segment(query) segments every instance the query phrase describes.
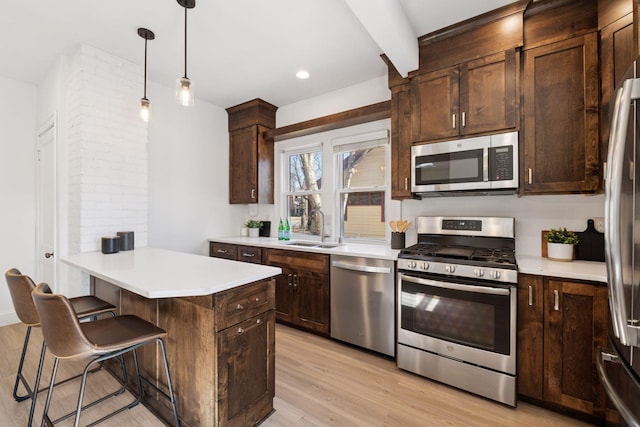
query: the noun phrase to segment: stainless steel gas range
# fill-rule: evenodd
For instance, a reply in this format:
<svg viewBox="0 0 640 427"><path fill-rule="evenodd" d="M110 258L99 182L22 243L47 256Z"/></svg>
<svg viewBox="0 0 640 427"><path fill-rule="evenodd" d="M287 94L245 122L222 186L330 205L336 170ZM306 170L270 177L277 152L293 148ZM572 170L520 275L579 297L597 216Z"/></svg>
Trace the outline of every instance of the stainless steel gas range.
<svg viewBox="0 0 640 427"><path fill-rule="evenodd" d="M398 367L512 406L516 406L516 333L517 269L515 258L514 218L464 217L417 217L418 243L401 251L398 260L398 332L397 363Z"/></svg>

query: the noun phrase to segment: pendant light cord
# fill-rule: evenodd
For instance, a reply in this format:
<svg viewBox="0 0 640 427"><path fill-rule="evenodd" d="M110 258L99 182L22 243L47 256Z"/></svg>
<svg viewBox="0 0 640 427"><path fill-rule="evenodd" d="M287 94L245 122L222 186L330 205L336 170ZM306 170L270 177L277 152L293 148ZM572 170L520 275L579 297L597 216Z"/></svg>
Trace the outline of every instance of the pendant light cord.
<svg viewBox="0 0 640 427"><path fill-rule="evenodd" d="M145 52L144 57L145 55L144 66L144 97L146 100L147 96L147 42L148 40L145 36Z"/></svg>
<svg viewBox="0 0 640 427"><path fill-rule="evenodd" d="M184 61L184 78L187 78L187 7L184 7L185 15L184 36L184 50L185 54Z"/></svg>

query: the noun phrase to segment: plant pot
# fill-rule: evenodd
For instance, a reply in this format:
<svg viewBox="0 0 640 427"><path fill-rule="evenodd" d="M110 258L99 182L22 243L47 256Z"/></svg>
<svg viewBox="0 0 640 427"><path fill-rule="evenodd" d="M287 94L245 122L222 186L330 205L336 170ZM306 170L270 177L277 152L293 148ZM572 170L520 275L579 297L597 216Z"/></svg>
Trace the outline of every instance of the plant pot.
<svg viewBox="0 0 640 427"><path fill-rule="evenodd" d="M570 244L557 243L553 243L547 242L547 255L550 260L558 261L569 262L573 260L574 250L574 245Z"/></svg>
<svg viewBox="0 0 640 427"><path fill-rule="evenodd" d="M258 228L250 228L248 229L249 237L258 237L260 229Z"/></svg>

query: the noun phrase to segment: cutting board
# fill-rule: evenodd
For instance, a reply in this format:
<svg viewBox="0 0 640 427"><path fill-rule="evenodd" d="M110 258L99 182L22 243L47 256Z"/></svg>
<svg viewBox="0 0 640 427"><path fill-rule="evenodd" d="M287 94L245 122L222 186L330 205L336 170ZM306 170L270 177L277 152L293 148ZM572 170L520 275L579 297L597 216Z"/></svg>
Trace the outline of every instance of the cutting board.
<svg viewBox="0 0 640 427"><path fill-rule="evenodd" d="M594 222L591 218L588 221L586 230L581 232L576 232L579 239L579 243L575 248L575 260L596 261L605 262L604 239L604 234L599 232L595 229Z"/></svg>

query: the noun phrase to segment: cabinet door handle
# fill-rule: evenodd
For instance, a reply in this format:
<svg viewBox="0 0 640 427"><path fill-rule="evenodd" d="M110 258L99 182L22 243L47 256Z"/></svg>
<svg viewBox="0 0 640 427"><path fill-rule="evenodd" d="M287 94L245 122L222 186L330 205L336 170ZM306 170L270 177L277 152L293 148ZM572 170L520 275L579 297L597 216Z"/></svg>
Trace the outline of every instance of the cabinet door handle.
<svg viewBox="0 0 640 427"><path fill-rule="evenodd" d="M554 295L554 309L555 311L559 311L559 294L558 290L555 290L553 291Z"/></svg>
<svg viewBox="0 0 640 427"><path fill-rule="evenodd" d="M261 319L257 319L256 322L256 324L261 324L261 322L262 324Z"/></svg>
<svg viewBox="0 0 640 427"><path fill-rule="evenodd" d="M288 274L288 285L291 286L292 286L292 274Z"/></svg>
<svg viewBox="0 0 640 427"><path fill-rule="evenodd" d="M228 253L228 250L218 249L217 248L216 252L219 253L225 254Z"/></svg>
<svg viewBox="0 0 640 427"><path fill-rule="evenodd" d="M247 257L255 257L255 254L251 253L243 253L242 256Z"/></svg>
<svg viewBox="0 0 640 427"><path fill-rule="evenodd" d="M251 192L251 199L254 199L255 197L255 189L252 189Z"/></svg>
<svg viewBox="0 0 640 427"><path fill-rule="evenodd" d="M533 306L533 291L532 286L528 286L528 304L529 306Z"/></svg>
<svg viewBox="0 0 640 427"><path fill-rule="evenodd" d="M259 296L258 298L257 296L255 299L255 302L259 302L260 300Z"/></svg>
<svg viewBox="0 0 640 427"><path fill-rule="evenodd" d="M243 310L244 308L244 306L240 304L237 304L236 309L239 310Z"/></svg>
<svg viewBox="0 0 640 427"><path fill-rule="evenodd" d="M461 126L462 128L466 127L466 112L462 112L461 117Z"/></svg>
<svg viewBox="0 0 640 427"><path fill-rule="evenodd" d="M532 169L530 168L528 168L528 184L531 185L532 183Z"/></svg>
<svg viewBox="0 0 640 427"><path fill-rule="evenodd" d="M456 114L454 114L456 113L452 114L452 129L456 129Z"/></svg>
<svg viewBox="0 0 640 427"><path fill-rule="evenodd" d="M237 330L237 332L239 335L244 333L246 331L242 328L240 326Z"/></svg>
<svg viewBox="0 0 640 427"><path fill-rule="evenodd" d="M404 190L407 191L408 191L408 177L405 177L404 182Z"/></svg>
<svg viewBox="0 0 640 427"><path fill-rule="evenodd" d="M296 287L298 286L297 278L298 278L297 274L294 274L293 277L293 286Z"/></svg>

